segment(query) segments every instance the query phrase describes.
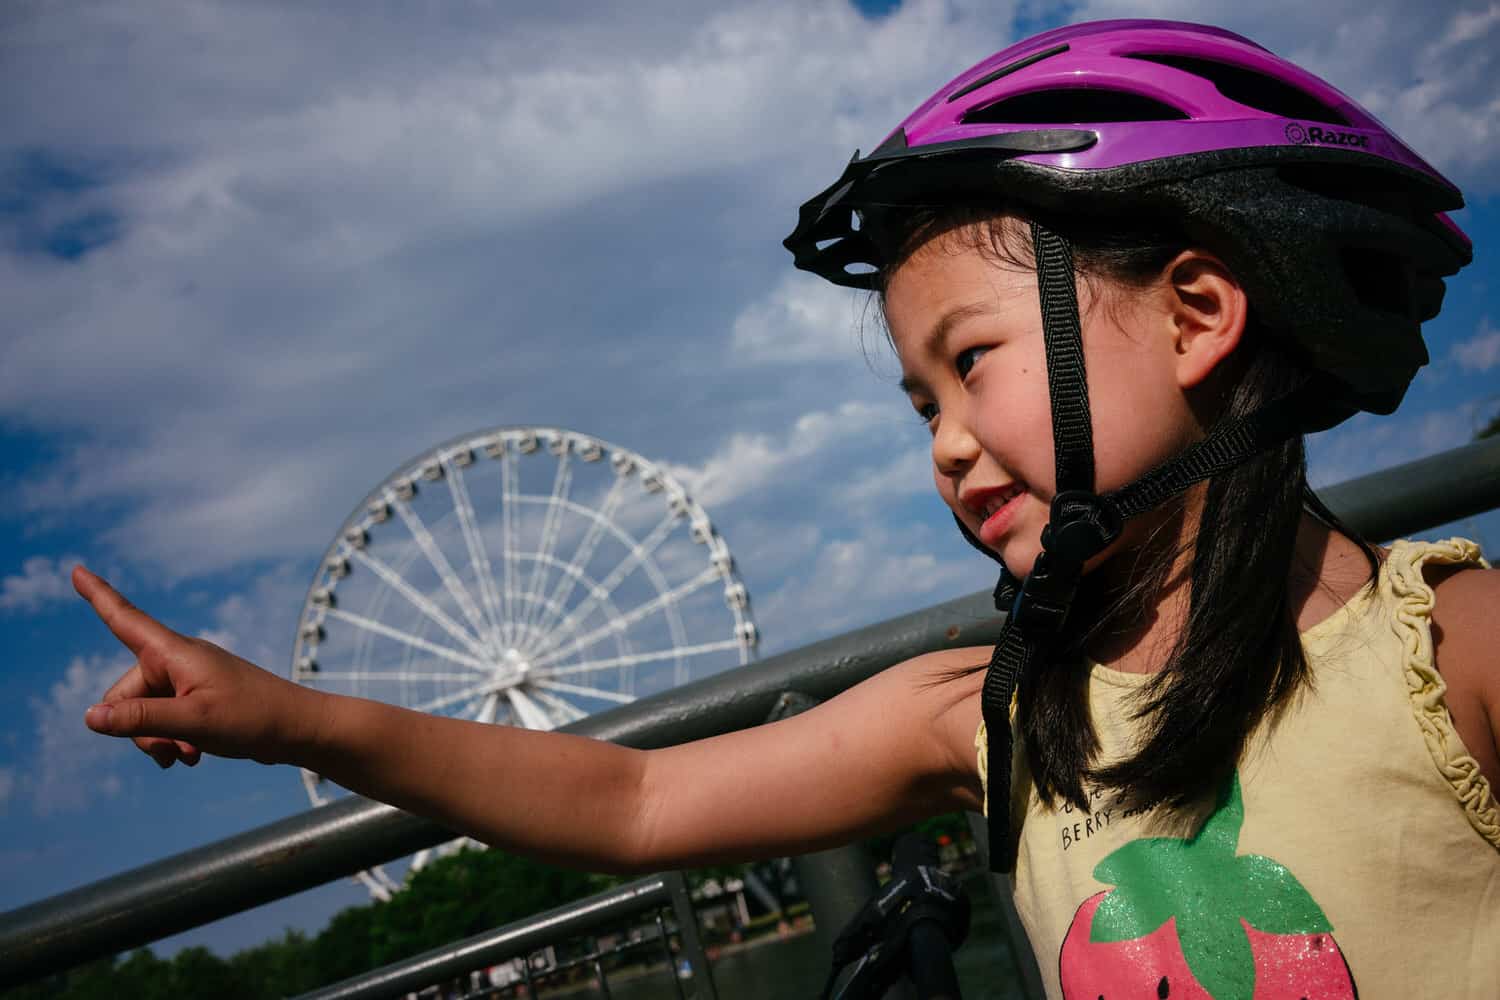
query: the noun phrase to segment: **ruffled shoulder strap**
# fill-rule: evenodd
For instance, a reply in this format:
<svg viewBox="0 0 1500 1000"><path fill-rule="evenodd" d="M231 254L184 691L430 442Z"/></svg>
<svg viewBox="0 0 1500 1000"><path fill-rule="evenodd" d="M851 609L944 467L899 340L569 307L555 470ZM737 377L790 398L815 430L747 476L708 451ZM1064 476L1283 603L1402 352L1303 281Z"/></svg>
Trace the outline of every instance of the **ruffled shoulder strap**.
<svg viewBox="0 0 1500 1000"><path fill-rule="evenodd" d="M1468 565L1488 567L1474 541L1456 538L1434 542L1399 541L1392 544L1379 576L1382 595L1392 604L1392 625L1402 643L1403 668L1413 711L1435 766L1454 790L1472 826L1487 841L1500 850L1500 809L1479 766L1461 742L1445 702L1446 685L1436 666L1431 631L1431 613L1435 603L1434 591L1423 575L1424 565Z"/></svg>

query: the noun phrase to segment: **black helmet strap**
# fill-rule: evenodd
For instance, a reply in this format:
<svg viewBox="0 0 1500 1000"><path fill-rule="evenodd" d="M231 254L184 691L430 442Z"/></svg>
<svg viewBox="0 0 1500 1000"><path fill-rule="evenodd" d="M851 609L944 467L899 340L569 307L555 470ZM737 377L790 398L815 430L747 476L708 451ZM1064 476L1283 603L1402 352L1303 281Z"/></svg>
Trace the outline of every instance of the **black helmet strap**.
<svg viewBox="0 0 1500 1000"><path fill-rule="evenodd" d="M1122 519L1093 492L1094 474L1092 428L1071 248L1062 237L1035 222L1031 224L1047 362L1057 490L1042 541L1043 548L1026 580L1017 587L1015 577L1003 570L995 592L996 608L1010 611L981 688L981 706L988 736L988 808L991 869L1004 872L1013 868L1016 846L1011 835L1009 814L1013 741L1009 711L1018 684L1055 640L1066 619L1085 561L1111 543L1123 527Z"/></svg>
<svg viewBox="0 0 1500 1000"><path fill-rule="evenodd" d="M1041 539L1042 549L1024 582L1003 568L994 593L996 610L1009 612L981 688L981 708L987 732L988 822L992 871L1012 870L1017 848L1010 823L1013 741L1010 712L1019 681L1037 667L1062 633L1085 563L1119 537L1126 519L1155 507L1193 485L1236 466L1260 452L1299 433L1323 429L1348 416L1350 409L1317 378L1249 415L1219 424L1203 439L1125 487L1102 497L1094 492L1094 462L1091 421L1071 248L1061 236L1034 222L1032 226L1045 346L1054 444L1057 491ZM960 530L972 544L994 557L960 522Z"/></svg>

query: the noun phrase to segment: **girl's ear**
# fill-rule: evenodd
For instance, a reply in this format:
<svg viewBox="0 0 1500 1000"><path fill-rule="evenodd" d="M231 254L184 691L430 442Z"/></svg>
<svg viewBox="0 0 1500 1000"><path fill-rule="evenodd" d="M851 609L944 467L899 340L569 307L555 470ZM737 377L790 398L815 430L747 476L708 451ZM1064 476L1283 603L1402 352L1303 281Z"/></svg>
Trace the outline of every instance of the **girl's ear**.
<svg viewBox="0 0 1500 1000"><path fill-rule="evenodd" d="M1203 383L1240 343L1247 319L1248 303L1242 286L1221 260L1203 251L1188 250L1179 255L1165 270L1178 384L1185 390Z"/></svg>

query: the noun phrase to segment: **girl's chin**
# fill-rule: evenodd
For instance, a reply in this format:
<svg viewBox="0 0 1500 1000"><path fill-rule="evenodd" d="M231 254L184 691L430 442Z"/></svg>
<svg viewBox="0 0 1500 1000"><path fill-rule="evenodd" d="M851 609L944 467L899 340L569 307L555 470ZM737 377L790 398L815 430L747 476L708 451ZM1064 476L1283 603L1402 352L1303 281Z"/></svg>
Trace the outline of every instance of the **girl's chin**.
<svg viewBox="0 0 1500 1000"><path fill-rule="evenodd" d="M999 556L1008 571L1017 578L1024 579L1031 573L1037 557L1040 553L1040 543L1011 542L1000 547Z"/></svg>

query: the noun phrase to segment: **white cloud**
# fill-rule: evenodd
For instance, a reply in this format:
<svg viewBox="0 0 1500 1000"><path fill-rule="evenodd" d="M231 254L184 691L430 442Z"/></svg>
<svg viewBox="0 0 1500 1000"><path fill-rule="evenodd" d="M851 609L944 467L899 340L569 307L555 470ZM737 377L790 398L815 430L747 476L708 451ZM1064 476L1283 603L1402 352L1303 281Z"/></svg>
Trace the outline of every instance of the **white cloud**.
<svg viewBox="0 0 1500 1000"><path fill-rule="evenodd" d="M1362 413L1335 429L1312 436L1308 439L1309 481L1314 487L1324 487L1415 460L1462 445L1473 438L1477 403L1467 402L1455 407L1418 413L1377 416Z"/></svg>
<svg viewBox="0 0 1500 1000"><path fill-rule="evenodd" d="M29 699L35 733L32 758L20 774L13 768L0 768L0 809L13 797L21 801L30 800L37 816L88 810L99 798L115 798L125 789L118 767L136 752L128 741L97 735L85 727L82 716L134 662L127 652L108 656L74 657L44 696ZM306 583L296 565L282 564L265 571L212 608L213 626L197 633L277 673L288 673L288 655ZM172 613L160 615L172 627Z"/></svg>
<svg viewBox="0 0 1500 1000"><path fill-rule="evenodd" d="M296 563L282 563L260 574L217 604L213 611L214 626L200 632L199 636L225 648L275 673L286 674L298 618L310 581L310 568Z"/></svg>
<svg viewBox="0 0 1500 1000"><path fill-rule="evenodd" d="M1493 32L1500 26L1500 3L1491 2L1486 9L1461 10L1455 15L1441 43L1444 48L1480 39Z"/></svg>
<svg viewBox="0 0 1500 1000"><path fill-rule="evenodd" d="M856 477L833 493L839 503L848 506L869 506L908 496L929 494L934 490L933 469L929 451L922 448L911 448L900 452L896 458L881 467L872 468Z"/></svg>
<svg viewBox="0 0 1500 1000"><path fill-rule="evenodd" d="M31 698L30 705L37 734L31 780L27 782L37 815L86 810L99 798L118 795L122 785L113 768L135 749L128 741L101 736L85 728L83 715L134 661L127 655L108 656L74 657L64 672L63 679L53 684L45 698Z"/></svg>
<svg viewBox="0 0 1500 1000"><path fill-rule="evenodd" d="M23 561L21 574L8 576L0 580L0 611L14 611L33 612L48 604L77 598L70 581L71 570L82 561L78 556L65 556L55 559L44 556L34 556Z"/></svg>
<svg viewBox="0 0 1500 1000"><path fill-rule="evenodd" d="M919 607L993 585L996 572L994 565L970 552L946 559L934 554L936 539L927 526L910 526L899 532L884 524L866 520L858 525L856 535L823 543L803 571L790 575L784 584L759 600L757 613L779 641L795 643L834 634Z"/></svg>
<svg viewBox="0 0 1500 1000"><path fill-rule="evenodd" d="M1481 373L1486 372L1500 364L1500 329L1495 329L1486 318L1482 323L1475 336L1454 346L1451 354L1465 370Z"/></svg>
<svg viewBox="0 0 1500 1000"><path fill-rule="evenodd" d="M803 478L817 473L815 457L836 446L848 446L853 439L869 435L872 429L888 422L890 410L859 401L842 403L836 410L806 413L797 419L780 440L769 434L733 434L717 452L699 466L674 466L671 471L682 481L692 495L707 507L726 504L750 492L782 479L794 472Z"/></svg>
<svg viewBox="0 0 1500 1000"><path fill-rule="evenodd" d="M362 494L403 458L445 437L494 423L548 421L666 446L651 457L712 453L728 440L747 450L780 434L766 404L794 364L858 355L864 298L791 271L779 246L800 200L830 180L854 146L868 147L936 84L1011 39L1013 7L917 0L876 21L835 0L714 7L667 2L580 11L399 8L358 19L310 8L272 16L257 4L195 4L192 15L96 6L59 7L15 24L0 77L57 96L46 108L18 108L10 139L101 179L100 187L48 195L48 218L102 210L120 218L120 240L73 262L0 252L0 279L15 332L0 344L0 416L69 435L60 459L9 483L24 513L41 520L109 509L106 545L175 579L318 550ZM1415 8L1275 5L1267 11L1212 0L1206 9L1165 2L1148 12L1221 21L1318 68L1418 129L1451 113L1466 120L1432 126L1440 141L1462 134L1480 163L1494 160L1484 127L1493 7L1462 6L1436 31ZM788 363L751 372L724 360ZM688 368L702 385L696 396L681 391ZM725 482L766 483L743 469ZM1102 0L1078 13L1113 14ZM850 392L822 393L825 410Z"/></svg>
<svg viewBox="0 0 1500 1000"><path fill-rule="evenodd" d="M780 433L733 433L700 465L672 465L672 472L696 499L711 510L755 493L773 493L784 500L810 489L822 494L822 504L840 505L858 499L869 501L889 490L890 496L903 496L915 492L907 481L896 481L919 466L907 452L888 466L892 445L892 424L897 424L898 406L893 399L884 405L857 400L841 403L836 408L804 413ZM930 474L917 474L912 481L924 488L930 480Z"/></svg>
<svg viewBox="0 0 1500 1000"><path fill-rule="evenodd" d="M1469 190L1495 190L1497 177L1491 166L1500 153L1500 103L1492 84L1497 69L1495 36L1500 26L1500 11L1493 2L1465 0L1438 5L1334 0L1316 5L1287 0L1248 4L1230 0L1088 0L1072 11L1073 20L1112 17L1158 17L1214 24L1240 33L1326 79L1389 125L1421 155Z"/></svg>
<svg viewBox="0 0 1500 1000"><path fill-rule="evenodd" d="M344 513L400 459L453 434L502 422L545 421L662 441L683 413L654 405L687 357L720 359L739 335L751 351L776 350L775 308L813 322L810 286L756 310L739 307L764 280L758 260L775 258L798 201L831 177L853 146L870 144L955 65L1006 40L1009 7L974 13L923 0L873 21L842 1L723 5L661 3L586 12L467 8L446 15L397 7L360 19L308 9L272 17L256 4L214 3L180 16L97 6L58 8L16 25L1 76L54 96L55 114L19 109L9 138L102 183L82 191L47 194L48 218L103 211L119 218L120 239L74 262L0 252L0 279L15 332L0 344L0 415L70 436L60 458L13 484L23 512L41 519L109 509L107 543L174 579L311 551L324 544ZM724 411L717 426L699 420L680 454L701 450L722 426L761 426ZM816 350L834 352L840 327L830 325ZM672 302L673 321L659 329L662 302ZM734 372L713 376L744 394Z"/></svg>
<svg viewBox="0 0 1500 1000"><path fill-rule="evenodd" d="M845 359L857 351L868 297L830 284L820 278L797 270L785 274L768 296L746 308L735 318L732 328L732 340L735 351L744 360L757 362L790 363L824 359Z"/></svg>

